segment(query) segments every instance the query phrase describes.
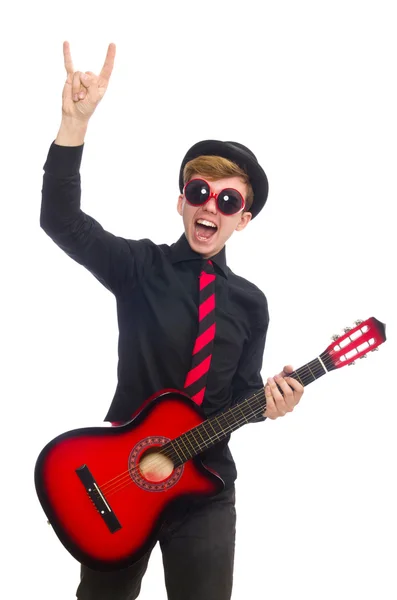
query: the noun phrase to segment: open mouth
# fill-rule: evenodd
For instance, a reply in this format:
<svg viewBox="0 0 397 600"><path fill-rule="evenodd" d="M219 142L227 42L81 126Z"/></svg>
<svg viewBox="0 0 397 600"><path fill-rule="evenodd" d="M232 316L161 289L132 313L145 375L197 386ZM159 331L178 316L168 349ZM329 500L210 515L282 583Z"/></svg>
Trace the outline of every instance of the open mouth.
<svg viewBox="0 0 397 600"><path fill-rule="evenodd" d="M204 219L198 219L195 224L195 235L199 241L206 241L212 238L218 230L217 226L213 223Z"/></svg>

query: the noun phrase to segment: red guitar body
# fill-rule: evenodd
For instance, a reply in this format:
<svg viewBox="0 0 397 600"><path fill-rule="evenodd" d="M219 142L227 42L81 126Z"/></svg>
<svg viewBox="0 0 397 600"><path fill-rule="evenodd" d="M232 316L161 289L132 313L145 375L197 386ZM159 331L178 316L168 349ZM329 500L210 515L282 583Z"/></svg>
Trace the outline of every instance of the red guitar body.
<svg viewBox="0 0 397 600"><path fill-rule="evenodd" d="M78 429L65 433L51 441L42 451L37 460L35 471L35 482L37 494L47 516L61 542L78 561L96 570L111 570L127 567L140 558L157 541L157 535L168 510L179 502L213 496L225 487L220 477L205 467L196 457L173 469L170 475L161 481L145 478L139 468L139 461L148 451L164 444L203 422L204 418L199 408L181 392L171 390L161 393L147 404L132 421L118 427L102 427Z"/></svg>

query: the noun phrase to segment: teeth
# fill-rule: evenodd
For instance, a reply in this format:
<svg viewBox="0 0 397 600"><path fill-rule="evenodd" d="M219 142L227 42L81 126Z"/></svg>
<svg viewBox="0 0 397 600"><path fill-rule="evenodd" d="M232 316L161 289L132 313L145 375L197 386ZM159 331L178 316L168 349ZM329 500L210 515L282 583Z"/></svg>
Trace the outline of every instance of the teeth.
<svg viewBox="0 0 397 600"><path fill-rule="evenodd" d="M213 223L203 219L200 219L196 221L198 222L196 223L208 226L215 228L217 228L217 226Z"/></svg>

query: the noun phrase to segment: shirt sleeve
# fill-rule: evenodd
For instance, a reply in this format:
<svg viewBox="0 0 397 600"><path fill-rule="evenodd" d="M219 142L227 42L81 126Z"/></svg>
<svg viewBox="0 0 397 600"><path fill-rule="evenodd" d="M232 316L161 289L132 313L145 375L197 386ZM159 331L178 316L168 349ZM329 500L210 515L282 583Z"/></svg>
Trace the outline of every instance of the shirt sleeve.
<svg viewBox="0 0 397 600"><path fill-rule="evenodd" d="M232 384L232 404L234 405L255 393L264 389L264 385L261 374L265 344L269 322L269 316L266 298L261 308L261 317L259 322L256 326L252 328L251 335L244 347ZM266 418L261 415L250 422L263 422Z"/></svg>
<svg viewBox="0 0 397 600"><path fill-rule="evenodd" d="M151 259L151 250L154 245L148 240L133 241L118 237L108 232L94 219L82 211L80 206L81 196L81 187L80 168L84 145L76 147L65 147L52 143L44 167L40 221L40 226L59 247L74 260L86 268L108 289L115 294L119 294L128 281L137 280L147 267Z"/></svg>

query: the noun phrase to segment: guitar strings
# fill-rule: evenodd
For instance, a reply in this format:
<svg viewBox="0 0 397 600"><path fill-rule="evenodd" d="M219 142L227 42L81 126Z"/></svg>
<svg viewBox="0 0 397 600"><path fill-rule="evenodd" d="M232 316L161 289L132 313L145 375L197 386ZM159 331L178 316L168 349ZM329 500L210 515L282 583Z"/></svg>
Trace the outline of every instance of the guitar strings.
<svg viewBox="0 0 397 600"><path fill-rule="evenodd" d="M122 482L119 478L123 478L126 480L130 480L130 472L139 469L139 465L131 469L127 470L101 486L101 490L109 490L109 485L112 489L111 490L112 492L115 488L115 484L117 489ZM202 448L198 445L199 452L207 446L208 442L214 440L219 441L219 436L223 437L222 433L223 434L231 432L235 426L228 424L228 428L219 432L218 432L213 428L215 435L212 439L210 436L207 440L203 440L204 444ZM242 405L245 404L249 407L253 399L261 396L262 401L264 397L264 390L252 396L252 397L247 400L237 405L231 409L230 415L234 417L233 413L237 410L241 410ZM291 378L296 374L296 378L299 378L297 371L301 371L306 368L307 375L310 371L311 377L315 378L311 369L307 365L290 374ZM171 459L171 455L175 453L175 449L171 447L169 451L161 452L161 455ZM152 466L159 462L158 457L159 454L156 454L151 462L146 463L148 467ZM248 421L245 415L243 415L243 419L240 421L236 421L239 427L244 424L244 420L247 424ZM326 356L322 358L326 359L322 361L328 364L329 368L332 364L332 361L328 360ZM186 435L187 441L189 441L188 434L194 430L189 430L191 431L181 435L179 439ZM265 409L265 406L257 405L259 406L255 406L255 411L258 408ZM206 425L210 424L212 427L210 420L202 422ZM183 457L187 460L191 458L191 456L186 457L186 456ZM254 414L252 415L256 417L260 415ZM303 373L301 373L302 377L305 378ZM178 440L178 438L175 438L174 442ZM160 452L162 447L159 447ZM196 439L193 440L197 443ZM176 452L177 456L178 454L177 450ZM187 446L185 445L185 446L187 450ZM170 442L167 442L168 445ZM216 419L217 417L213 418ZM181 450L181 448L178 449Z"/></svg>
<svg viewBox="0 0 397 600"><path fill-rule="evenodd" d="M226 418L224 413L203 422L189 431L159 447L159 452L154 454L154 459L146 463L148 468L160 463L159 456L163 456L170 459L172 463L174 463L171 457L176 455L180 461L181 459L178 453L175 449L172 444L174 442L179 445L179 440L185 444L185 447L188 452L188 457L184 456L182 464L195 456L208 446L208 442L214 443L242 425L249 422L243 413L243 419L237 420L233 413L237 408L241 413L241 408L244 404L250 408L252 403L255 411L259 408L264 411L266 407L266 402L262 403L265 396L264 390L241 402L227 412L227 414L234 417L235 423L232 425L228 424L228 427L218 432L212 426L212 422L219 424L218 418ZM317 376L321 376L336 367L328 352L328 348L320 356L320 357L298 369L287 376L297 379L305 386L318 378L310 367L314 363L319 362L322 367L322 372ZM131 472L141 469L139 465L127 470L112 479L100 487L101 490L107 490L107 496L117 492L133 482ZM197 446L197 441L193 434L195 430L201 435L199 427L210 425L216 435L205 440L202 438L204 443L203 448L200 448L200 444ZM193 455L189 455L190 453L184 441L184 437L193 447L188 434L190 433L199 451L195 450ZM310 375L309 381L305 384L300 378L298 371L304 380L305 379L304 368ZM165 452L160 449L168 445L169 447ZM254 398L256 399L255 405L251 402ZM258 397L261 402L257 407ZM255 417L260 415L253 412ZM335 345L339 344L335 339ZM176 466L173 464L173 470ZM169 477L168 475L164 480Z"/></svg>
<svg viewBox="0 0 397 600"><path fill-rule="evenodd" d="M127 470L101 486L101 490L109 490L109 492L113 492L116 488L118 489L125 479L126 480L130 481L130 473L135 470L141 468L138 466L128 470ZM219 441L220 436L222 439L222 434L228 433L234 429L236 422L235 418L235 424L233 425L228 424L228 428L221 431L217 431L212 427L215 434L214 438L209 437L207 440L203 440L204 442L203 448L198 445L199 451L195 454L199 454L201 450L207 446L209 441L215 440ZM171 454L175 454L175 449L171 447L169 451L165 451L161 452L161 448L159 446L160 452L155 455L153 460L147 463L148 468L152 467L159 462L159 454L166 457L171 459ZM249 405L252 401L252 399L261 396L262 401L264 396L264 391L259 392L261 393L256 394L249 399L249 404L246 400L246 404L249 408ZM230 415L235 417L234 413L236 409L241 411L241 407L245 403L243 402L234 407L231 411ZM243 413L243 419L237 422L239 428L245 422L249 422ZM311 369L306 365L296 371L301 371L305 368L308 374L308 371L315 378ZM188 451L188 457L184 456L185 461L193 457L189 456L190 453L185 443L185 447ZM191 443L189 439L189 431L184 434L187 440ZM289 375L293 377L295 374L299 378L298 372L294 372ZM209 420L202 422L206 425L210 424L212 426ZM266 406L259 405L262 411ZM331 367L331 362L326 360ZM180 436L181 441L183 442L182 436ZM198 441L194 438L195 444ZM172 441L178 441L178 438ZM303 372L301 374L304 379ZM255 406L255 410L259 407ZM181 454L184 454L183 449ZM259 415L254 414L255 417ZM177 451L178 458L180 458ZM178 450L181 450L180 446Z"/></svg>
<svg viewBox="0 0 397 600"><path fill-rule="evenodd" d="M139 465L137 466L125 471L106 483L100 486L99 485L101 492L106 493L106 497L109 497L134 482L131 476L131 472L141 469ZM199 448L198 454L207 447L207 442L219 441L226 435L234 430L237 423L238 427L249 421L244 417L240 417L240 421L236 419L234 424L229 426L221 431L217 432L213 438L209 437L203 445L202 447L197 443L195 447ZM158 453L156 453L153 459L147 463L147 468L153 468L156 464L161 462L161 456L168 458L173 462L171 457L176 454L179 456L177 451L171 447L166 451L161 452L161 445ZM193 457L189 455L188 457L184 456L184 462ZM265 396L264 392L260 392L257 396ZM182 435L187 435L194 430L191 430ZM257 408L261 408L263 404L259 403ZM201 424L209 424L208 420ZM164 445L170 445L169 441ZM251 401L255 397L252 396ZM187 446L184 447L188 450ZM151 482L154 484L157 482ZM173 441L175 442L176 437Z"/></svg>
<svg viewBox="0 0 397 600"><path fill-rule="evenodd" d="M264 390L244 401L236 405L230 409L229 415L234 417L234 424L229 424L224 430L221 425L221 431L216 431L212 426L211 421L222 417L226 419L226 415L219 415L203 422L198 426L167 443L165 445L170 445L169 449L165 451L161 451L162 446L159 447L159 452L155 454L153 459L147 462L147 468L153 468L156 464L160 462L159 456L164 456L173 462L171 457L176 455L180 458L177 450L172 445L172 441L178 444L178 440L184 443L183 436L185 436L187 441L192 445L188 435L191 434L196 446L199 450L198 454L207 447L209 442L218 441L226 435L242 425L249 422L246 415L240 416L237 420L234 413L241 410L243 406L249 408L253 407L254 411L260 410L265 410L266 405L262 405L265 395ZM127 470L100 486L100 490L108 496L118 491L133 482L130 473L141 468L138 464L137 466ZM200 442L197 446L197 441L192 432L198 429L202 425L210 425L214 431L215 436L202 441L205 443L201 446ZM309 363L288 375L300 380L299 373L305 380L305 376L302 370L306 369L306 375L310 374L311 377L309 383L316 378L310 368ZM334 364L329 356L322 355L322 361L328 370ZM184 456L185 461L191 458L188 448L185 443L185 447L188 452L188 457ZM253 413L254 418L260 415Z"/></svg>

